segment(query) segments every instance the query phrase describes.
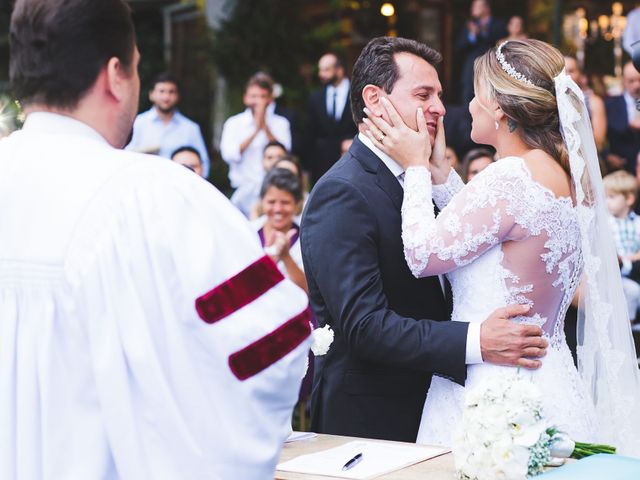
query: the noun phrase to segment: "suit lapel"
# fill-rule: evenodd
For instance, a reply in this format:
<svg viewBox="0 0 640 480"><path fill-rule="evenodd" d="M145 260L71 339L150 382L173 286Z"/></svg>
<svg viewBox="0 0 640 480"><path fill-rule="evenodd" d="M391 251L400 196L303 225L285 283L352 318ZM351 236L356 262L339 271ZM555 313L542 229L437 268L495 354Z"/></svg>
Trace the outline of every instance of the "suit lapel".
<svg viewBox="0 0 640 480"><path fill-rule="evenodd" d="M398 211L401 209L403 197L403 190L398 180L376 155L376 154L361 142L357 136L349 149L351 153L361 164L366 171L375 175L375 182L389 197Z"/></svg>
<svg viewBox="0 0 640 480"><path fill-rule="evenodd" d="M379 160L379 166L376 177L376 182L378 185L389 197L398 211L400 211L402 206L404 191L398 180L384 164Z"/></svg>
<svg viewBox="0 0 640 480"><path fill-rule="evenodd" d="M402 206L404 191L398 180L377 156L356 137L350 148L350 152L361 164L366 171L375 175L377 184L381 190L385 192L394 205L399 215ZM445 297L442 287L437 276L425 277L425 281L431 282L433 286L439 293L442 301L446 304L450 314L452 306L450 293ZM445 289L451 289L445 277ZM436 214L439 212L436 206Z"/></svg>

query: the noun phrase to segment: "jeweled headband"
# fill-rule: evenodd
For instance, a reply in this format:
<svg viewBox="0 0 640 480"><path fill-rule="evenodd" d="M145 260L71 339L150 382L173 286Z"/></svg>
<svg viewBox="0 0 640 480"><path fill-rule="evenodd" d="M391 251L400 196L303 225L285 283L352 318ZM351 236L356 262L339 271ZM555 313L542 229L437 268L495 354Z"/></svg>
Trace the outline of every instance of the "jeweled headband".
<svg viewBox="0 0 640 480"><path fill-rule="evenodd" d="M496 50L496 56L503 70L510 76L530 86L534 87L535 85L521 73L515 70L513 66L507 62L503 53L502 54L502 49L509 41L504 41L506 42L501 43Z"/></svg>

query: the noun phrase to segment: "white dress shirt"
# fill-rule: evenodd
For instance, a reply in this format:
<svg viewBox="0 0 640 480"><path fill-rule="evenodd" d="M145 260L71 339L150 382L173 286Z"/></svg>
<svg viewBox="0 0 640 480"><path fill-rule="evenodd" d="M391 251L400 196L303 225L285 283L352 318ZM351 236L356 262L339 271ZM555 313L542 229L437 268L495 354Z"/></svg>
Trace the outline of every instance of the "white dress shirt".
<svg viewBox="0 0 640 480"><path fill-rule="evenodd" d="M248 223L220 192L192 172L175 163L111 147L93 128L70 117L45 113L30 113L23 129L0 141L0 331L0 479L272 479L282 444L290 430L291 411L296 401L310 340L295 345L306 332L301 313L308 307L306 294L285 278L239 308L234 305L216 320L196 309L196 300L218 287L219 305L233 305L234 287L227 282L265 255ZM281 331L292 324L298 329L292 351L269 365L242 380L233 369L253 345L267 345L271 354L278 345L267 337L273 333L287 341ZM246 363L255 367L260 358Z"/></svg>
<svg viewBox="0 0 640 480"><path fill-rule="evenodd" d="M349 95L350 83L349 79L345 78L337 86L329 85L326 91L326 106L329 116L333 116L337 121L341 119ZM335 95L335 112L332 113L334 93Z"/></svg>
<svg viewBox="0 0 640 480"><path fill-rule="evenodd" d="M220 146L222 159L229 165L229 179L232 187L236 189L232 197L232 201L246 216L259 198L259 190L265 174L262 162L265 147L269 140L264 130L260 130L248 147L241 154L240 145L255 132L256 126L251 109L247 108L246 110L227 119L223 127ZM266 112L266 124L277 141L283 144L289 152L291 148L291 131L289 121L284 117L273 113L273 109L268 108Z"/></svg>
<svg viewBox="0 0 640 480"><path fill-rule="evenodd" d="M480 323L469 323L466 346L466 364L474 364L483 363L480 342ZM359 133L357 138L374 153L391 172L397 179L400 184L404 189L404 182L403 182L405 170L389 156L384 152L378 149L365 134ZM438 276L442 288L444 293L444 280L442 276ZM439 185L434 185L434 190L439 187L447 188Z"/></svg>

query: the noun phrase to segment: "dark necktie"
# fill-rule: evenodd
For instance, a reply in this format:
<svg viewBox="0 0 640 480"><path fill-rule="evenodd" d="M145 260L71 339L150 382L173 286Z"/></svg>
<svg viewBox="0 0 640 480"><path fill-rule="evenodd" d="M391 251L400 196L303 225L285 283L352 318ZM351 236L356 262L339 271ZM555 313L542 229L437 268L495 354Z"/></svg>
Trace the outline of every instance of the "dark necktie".
<svg viewBox="0 0 640 480"><path fill-rule="evenodd" d="M333 119L337 120L336 109L336 104L337 92L334 88L332 102L332 108L330 114L330 115Z"/></svg>

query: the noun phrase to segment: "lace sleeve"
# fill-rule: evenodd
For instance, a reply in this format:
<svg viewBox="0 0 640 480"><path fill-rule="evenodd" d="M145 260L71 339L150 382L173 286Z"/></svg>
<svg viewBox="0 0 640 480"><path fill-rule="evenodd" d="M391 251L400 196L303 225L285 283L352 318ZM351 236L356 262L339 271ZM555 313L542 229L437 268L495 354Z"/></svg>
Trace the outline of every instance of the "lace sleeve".
<svg viewBox="0 0 640 480"><path fill-rule="evenodd" d="M469 263L493 246L504 241L522 237L525 233L516 220L527 212L524 192L527 186L524 177L505 167L488 169L457 193L436 219L432 201L432 188L430 172L425 167L412 167L407 170L405 178L405 190L402 208L402 236L406 261L414 276L421 277L445 273Z"/></svg>
<svg viewBox="0 0 640 480"><path fill-rule="evenodd" d="M452 168L447 179L446 183L438 185L433 185L433 193L432 191L433 200L437 207L441 210L445 208L456 193L460 191L464 187L464 183L458 173Z"/></svg>

